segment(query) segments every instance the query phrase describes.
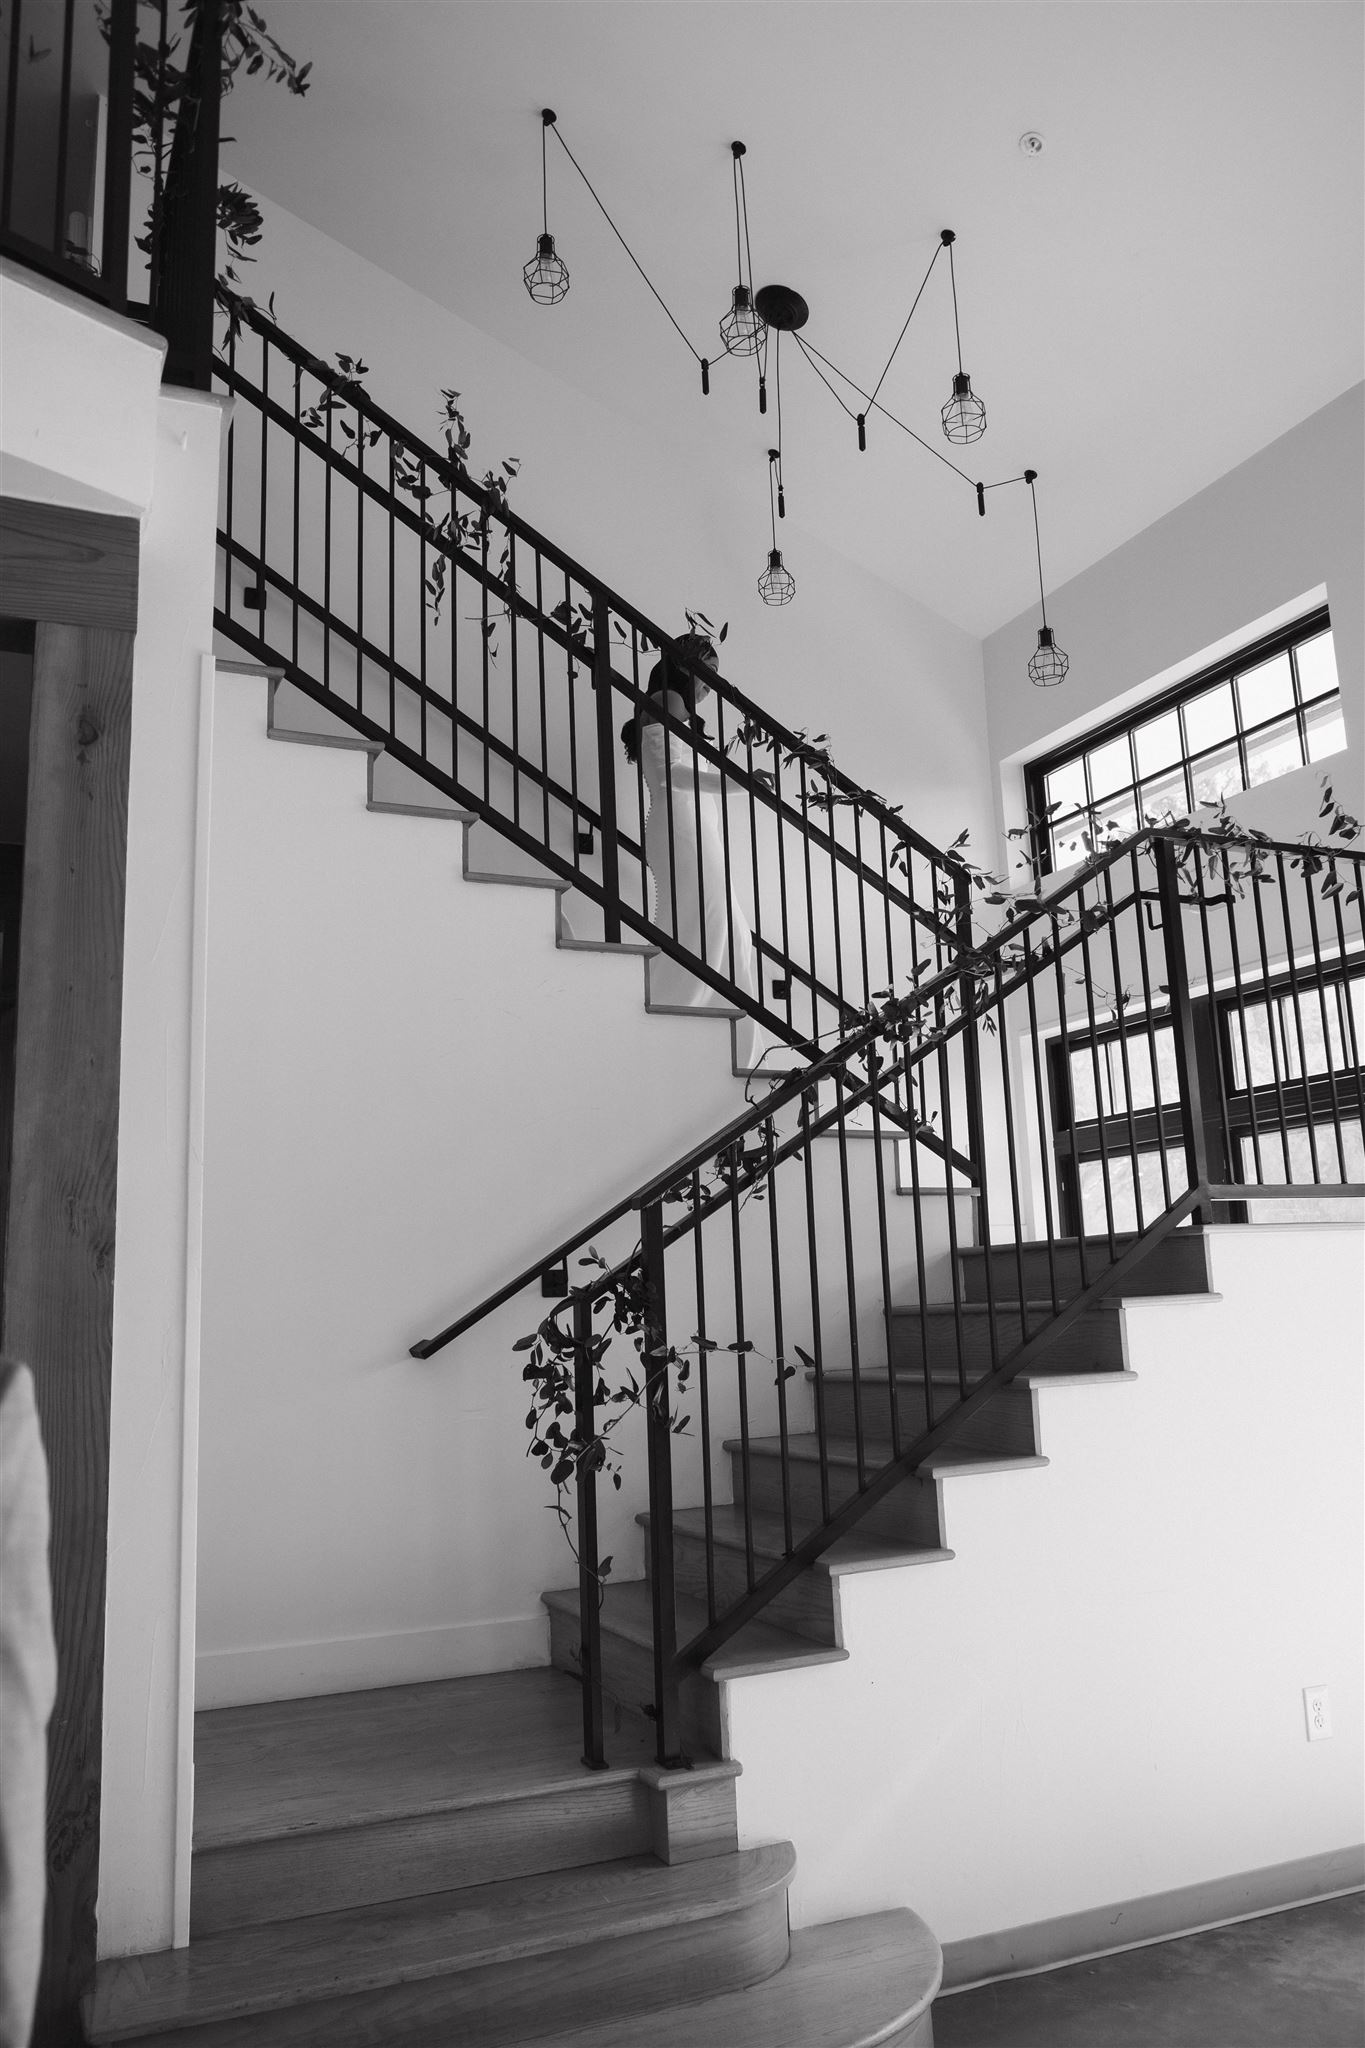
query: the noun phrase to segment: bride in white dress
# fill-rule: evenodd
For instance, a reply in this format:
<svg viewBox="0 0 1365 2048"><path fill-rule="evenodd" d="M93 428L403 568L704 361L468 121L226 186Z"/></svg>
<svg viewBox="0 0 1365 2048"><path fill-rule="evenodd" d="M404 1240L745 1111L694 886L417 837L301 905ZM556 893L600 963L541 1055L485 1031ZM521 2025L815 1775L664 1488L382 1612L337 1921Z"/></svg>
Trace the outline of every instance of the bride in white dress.
<svg viewBox="0 0 1365 2048"><path fill-rule="evenodd" d="M649 799L643 844L652 884L651 915L657 925L675 934L680 944L751 995L757 991L750 913L727 878L722 772L694 752L682 735L668 730L648 705L621 730L628 760L638 757ZM705 732L702 708L712 694L708 684L664 657L650 674L647 696L678 723ZM650 965L650 1004L682 1008L724 1007L725 997L662 952ZM677 644L682 652L716 667L715 648L700 635L689 635Z"/></svg>

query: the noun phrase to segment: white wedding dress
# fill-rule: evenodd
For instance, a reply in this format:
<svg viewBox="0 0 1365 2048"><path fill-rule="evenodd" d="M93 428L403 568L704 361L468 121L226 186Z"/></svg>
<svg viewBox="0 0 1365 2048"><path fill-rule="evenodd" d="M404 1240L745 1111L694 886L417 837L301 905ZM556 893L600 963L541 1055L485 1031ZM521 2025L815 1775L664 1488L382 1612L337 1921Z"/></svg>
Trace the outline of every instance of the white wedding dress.
<svg viewBox="0 0 1365 2048"><path fill-rule="evenodd" d="M680 735L668 733L660 723L648 722L640 732L640 759L649 800L643 844L652 883L652 919L686 947L751 995L758 992L749 911L727 885L720 771L697 758ZM650 965L650 999L653 1004L689 1008L724 1007L725 997L662 952ZM732 839L731 872L738 851Z"/></svg>

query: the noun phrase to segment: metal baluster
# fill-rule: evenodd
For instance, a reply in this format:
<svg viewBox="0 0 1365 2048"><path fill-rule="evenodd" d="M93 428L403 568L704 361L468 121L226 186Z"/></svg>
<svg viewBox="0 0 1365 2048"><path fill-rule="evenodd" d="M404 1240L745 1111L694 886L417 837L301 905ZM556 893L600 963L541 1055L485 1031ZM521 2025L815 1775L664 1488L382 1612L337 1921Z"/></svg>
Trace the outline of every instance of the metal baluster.
<svg viewBox="0 0 1365 2048"><path fill-rule="evenodd" d="M1069 1124L1080 1286L1082 1291L1090 1284L1089 1261L1084 1198L1076 1133L1075 1095L1070 1030L1067 1014L1066 976L1062 964L1060 929L1054 914L1050 940L1054 985L1058 1010L1061 1084L1064 1089Z"/></svg>
<svg viewBox="0 0 1365 2048"><path fill-rule="evenodd" d="M534 558L535 601L540 755L542 778L542 831L544 843L548 846L551 840L550 809L550 762L546 681L543 584L543 558L538 548ZM576 819L569 819L571 848L575 867L580 866L581 854Z"/></svg>
<svg viewBox="0 0 1365 2048"><path fill-rule="evenodd" d="M1014 1111L1001 956L997 950L993 965L992 1009L996 1020L995 1034L1001 1067L1001 1093L1014 1237L1016 1278L1019 1304L1021 1341L1027 1341L1030 1335L1029 1292L1026 1282L1023 1248L1023 1231L1020 1198L1020 1175L1016 1141ZM988 1249L985 1256L988 1265L993 1265L993 1253Z"/></svg>
<svg viewBox="0 0 1365 2048"><path fill-rule="evenodd" d="M1356 1103L1361 1122L1362 1137L1365 1141L1365 1075L1362 1071L1362 1049L1359 1043L1352 1000L1352 979L1359 978L1350 976L1350 949L1346 933L1341 892L1331 898L1342 970L1341 997L1344 1034L1349 1041L1355 1076ZM1354 870L1353 889L1357 892L1365 890L1365 863L1358 857L1343 855L1342 859ZM1359 905L1361 898L1358 892L1355 899Z"/></svg>
<svg viewBox="0 0 1365 2048"><path fill-rule="evenodd" d="M1027 1005L1035 1106L1040 1148L1040 1161L1048 1267L1049 1297L1053 1314L1059 1313L1061 1305L1057 1269L1056 1242L1059 1233L1052 1192L1055 1153L1046 1140L1050 1122L1042 1066L1041 1036L1036 1004L1035 985L1042 964L1035 965L1030 931L1026 928L1022 934L1022 966Z"/></svg>
<svg viewBox="0 0 1365 2048"><path fill-rule="evenodd" d="M1153 1006L1153 991L1146 935L1146 914L1148 903L1143 891L1137 849L1130 853L1135 920L1143 995L1143 1012L1148 1043L1148 1054L1153 1080L1155 1123L1162 1180L1163 1207L1168 1210L1173 1201L1166 1132L1166 1119ZM1155 858L1155 842L1149 842L1144 851L1150 858Z"/></svg>
<svg viewBox="0 0 1365 2048"><path fill-rule="evenodd" d="M1332 1109L1333 1131L1341 1181L1345 1184L1349 1179L1344 1148L1341 1111L1336 1082L1336 1071L1327 1001L1327 981L1325 976L1315 904L1312 878L1306 861L1301 863L1307 906L1314 967L1314 978L1322 1020L1325 1066ZM1305 1074L1306 1092L1308 1078Z"/></svg>
<svg viewBox="0 0 1365 2048"><path fill-rule="evenodd" d="M324 560L323 579L323 618L322 683L325 692L331 691L331 626L332 612L331 589L333 461L333 408L330 402L332 395L330 386L323 382L322 389L326 455L324 463L324 508L323 531Z"/></svg>
<svg viewBox="0 0 1365 2048"><path fill-rule="evenodd" d="M363 715L365 707L364 690L365 656L364 627L365 595L364 551L364 530L366 506L364 465L366 441L365 415L358 401L355 406L356 422L355 446L357 466L355 490L356 553L356 707Z"/></svg>
<svg viewBox="0 0 1365 2048"><path fill-rule="evenodd" d="M293 495L291 613L291 659L295 667L299 665L300 647L301 528L302 524L301 485L301 460L302 448L301 417L302 367L296 364L293 379L293 421L292 489Z"/></svg>
<svg viewBox="0 0 1365 2048"><path fill-rule="evenodd" d="M1233 969L1233 984L1240 1041L1255 1175L1258 1182L1264 1179L1252 1062L1246 1016L1246 1006L1229 854L1225 848L1221 854L1224 886L1228 899L1226 907L1230 956ZM1229 1149L1230 1179L1244 1184L1247 1178L1242 1157ZM1273 1030L1272 1020L1267 1007L1267 1031Z"/></svg>
<svg viewBox="0 0 1365 2048"><path fill-rule="evenodd" d="M1076 897L1080 934L1080 951L1088 1027L1088 1038L1094 1082L1101 1177L1104 1199L1106 1237L1110 1264L1114 1263L1118 1257L1114 1219L1113 1188L1106 1133L1107 1105L1112 1103L1112 1072L1106 1051L1102 1074L1086 908L1083 884Z"/></svg>
<svg viewBox="0 0 1365 2048"><path fill-rule="evenodd" d="M811 1043L817 1043L820 1033L818 989L816 985L817 961L813 907L813 887L809 827L809 799L807 765L803 759L798 762L800 794L801 841L805 884L808 959L812 977L811 994Z"/></svg>
<svg viewBox="0 0 1365 2048"><path fill-rule="evenodd" d="M1207 1190L1208 1180L1204 1124L1179 895L1179 867L1175 849L1166 838L1156 841L1156 858L1169 991L1171 996L1174 1048L1185 1135L1185 1148L1189 1189ZM1206 1194L1191 1212L1196 1225L1212 1220Z"/></svg>
<svg viewBox="0 0 1365 2048"><path fill-rule="evenodd" d="M597 1525L595 1384L597 1369L592 1297L584 1291L576 1295L573 1309L574 1337L575 1433L580 1447L594 1445L594 1452L579 1456L575 1466L579 1579L580 1651L583 1730L583 1762L592 1769L605 1769L600 1613L602 1594Z"/></svg>
<svg viewBox="0 0 1365 2048"><path fill-rule="evenodd" d="M955 1147L952 1110L951 1040L938 1046L939 1094L943 1128L948 1231L959 1392L964 1396L968 1392L966 1326L964 1311L962 1264L958 1237L953 1159ZM993 1296L989 1292L991 1287L989 1239L978 1229L975 1235L986 1245L985 1267L988 1292L987 1315L992 1367L996 1365L996 1334ZM978 1217L984 1204L984 1172L979 1164L973 1161L979 1178L976 1183ZM975 1029L972 1023L964 1023L958 1035L964 1045ZM944 1012L940 1001L936 1004L938 1028L943 1028Z"/></svg>
<svg viewBox="0 0 1365 2048"><path fill-rule="evenodd" d="M1278 1119L1278 1132L1283 1152L1285 1180L1290 1180L1289 1120L1284 1091L1280 1047L1282 1024L1278 1004L1272 992L1272 978L1263 907L1263 890L1253 883L1250 892L1255 915L1256 937L1261 966L1262 986L1266 1008L1267 1036Z"/></svg>
<svg viewBox="0 0 1365 2048"><path fill-rule="evenodd" d="M489 563L490 519L487 505L481 507L480 526L480 558L482 573L480 588L480 612L482 699L481 711L483 760L482 792L485 808L491 808L491 645L493 626L489 609Z"/></svg>
<svg viewBox="0 0 1365 2048"><path fill-rule="evenodd" d="M1305 1118L1313 1185L1323 1185L1312 1108L1311 1086L1303 1024L1299 984L1295 955L1295 943L1290 914L1283 854L1276 853L1275 864L1278 881L1281 919L1283 925L1290 994L1300 1066L1300 1077L1303 1094ZM1290 1156L1289 1132L1286 1127L1284 1141L1287 1182L1295 1179Z"/></svg>
<svg viewBox="0 0 1365 2048"><path fill-rule="evenodd" d="M700 1216L702 1193L700 1169L694 1167L690 1182L690 1192L697 1316L696 1330L701 1441L706 1590L708 1624L717 1618L715 1571L715 1513L710 1402L710 1354L707 1328L703 1226Z"/></svg>
<svg viewBox="0 0 1365 2048"><path fill-rule="evenodd" d="M261 347L259 509L256 586L261 605L257 623L257 638L267 644L267 608L270 594L267 576L268 444L268 420L270 353L268 344L263 340Z"/></svg>
<svg viewBox="0 0 1365 2048"><path fill-rule="evenodd" d="M127 278L131 235L132 128L135 81L137 0L112 0L110 19L106 164L103 229L103 285L105 300L115 312L123 313L127 306ZM8 224L10 183L14 144L14 86L16 81L18 37L21 9L20 0L13 0L9 106L6 135L3 216Z"/></svg>
<svg viewBox="0 0 1365 2048"><path fill-rule="evenodd" d="M838 1066L833 1075L839 1168L850 1364L858 1490L862 1490L867 1481L864 1420L863 1416L856 1276L848 1165L844 1068Z"/></svg>
<svg viewBox="0 0 1365 2048"><path fill-rule="evenodd" d="M738 990L736 966L734 915L734 896L728 804L729 780L724 750L724 702L717 692L713 698L716 707L717 729L716 749L721 758L721 766L717 771L719 782L715 800L718 809L722 846L723 892L727 949L726 954L725 973L731 999ZM704 908L698 941L702 956L705 957L705 921ZM699 885L704 888L704 871L699 871ZM694 762L698 761L694 746Z"/></svg>
<svg viewBox="0 0 1365 2048"><path fill-rule="evenodd" d="M866 1059L870 1082L870 1106L875 1175L879 1258L882 1293L883 1326L886 1350L886 1369L892 1455L898 1457L901 1447L901 1432L894 1357L892 1288L888 1230L888 1208L883 1151L884 1133L881 1114L881 1071L883 1063L875 1039L867 1049Z"/></svg>
<svg viewBox="0 0 1365 2048"><path fill-rule="evenodd" d="M753 1524L753 1496L749 1410L748 1343L745 1319L742 1250L738 1183L744 1169L743 1144L741 1139L728 1147L723 1155L729 1187L728 1202L731 1224L732 1283L735 1307L735 1348L744 1502L743 1512L746 1576L747 1585L752 1588L755 1578L755 1554Z"/></svg>
<svg viewBox="0 0 1365 2048"><path fill-rule="evenodd" d="M655 1200L641 1209L641 1254L644 1291L643 1361L646 1378L646 1427L648 1458L655 1717L658 1763L667 1769L683 1763L677 1650L671 1446L672 1421L667 1331L662 1202Z"/></svg>
<svg viewBox="0 0 1365 2048"><path fill-rule="evenodd" d="M1141 1158L1133 1100L1132 1078L1128 1048L1128 1026L1126 996L1119 953L1112 882L1113 867L1105 867L1101 876L1109 944L1110 965L1114 980L1115 1010L1130 1154L1136 1230L1140 1233L1145 1229L1145 1210L1141 1182ZM1153 1090L1156 1095L1156 1076L1153 1070ZM1112 1063L1108 1069L1112 1078Z"/></svg>
<svg viewBox="0 0 1365 2048"><path fill-rule="evenodd" d="M518 619L515 598L517 579L515 546L516 540L515 531L509 527L506 532L508 629L510 667L512 778L512 822L519 827L521 822L520 788L523 772L520 737Z"/></svg>
<svg viewBox="0 0 1365 2048"><path fill-rule="evenodd" d="M773 1122L770 1117L762 1127L768 1163L766 1177L774 1336L775 1369L777 1386L782 1488L782 1514L785 1550L791 1551L793 1539L787 1386L788 1370L785 1351L776 1174L773 1159L775 1135Z"/></svg>
<svg viewBox="0 0 1365 2048"><path fill-rule="evenodd" d="M801 1149L804 1171L807 1230L807 1252L811 1297L814 1397L822 1520L828 1520L830 1513L830 1489L828 1459L828 1431L824 1385L823 1344L819 1280L819 1256L813 1169L813 1140L810 1127L818 1112L817 1090L813 1086L801 1096L801 1115L806 1135Z"/></svg>
<svg viewBox="0 0 1365 2048"><path fill-rule="evenodd" d="M387 520L388 540L387 565L388 693L388 728L391 734L397 734L396 699L396 555L397 447L391 434L388 438L389 470ZM424 718L426 700L424 694L419 701L419 712ZM425 592L419 590L418 602L425 609ZM421 750L425 758L425 745Z"/></svg>

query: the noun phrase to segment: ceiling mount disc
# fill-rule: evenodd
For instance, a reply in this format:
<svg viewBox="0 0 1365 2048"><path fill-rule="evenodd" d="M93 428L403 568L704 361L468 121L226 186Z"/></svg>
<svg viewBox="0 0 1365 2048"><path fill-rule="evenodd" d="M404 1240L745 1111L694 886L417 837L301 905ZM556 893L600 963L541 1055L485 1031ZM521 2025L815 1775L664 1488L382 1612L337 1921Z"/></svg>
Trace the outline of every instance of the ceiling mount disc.
<svg viewBox="0 0 1365 2048"><path fill-rule="evenodd" d="M755 308L768 326L783 331L797 330L805 325L809 317L809 307L801 295L789 287L774 284L761 287L755 295Z"/></svg>

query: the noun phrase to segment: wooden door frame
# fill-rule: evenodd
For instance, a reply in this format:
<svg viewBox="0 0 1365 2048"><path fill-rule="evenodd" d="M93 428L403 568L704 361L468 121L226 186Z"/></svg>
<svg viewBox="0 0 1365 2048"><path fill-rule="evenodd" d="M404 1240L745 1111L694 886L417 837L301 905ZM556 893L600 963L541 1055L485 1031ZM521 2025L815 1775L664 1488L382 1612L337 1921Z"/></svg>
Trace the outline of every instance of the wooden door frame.
<svg viewBox="0 0 1365 2048"><path fill-rule="evenodd" d="M59 1667L57 1699L49 1734L47 1919L34 2048L65 2048L82 2040L78 2003L94 1972L96 1948L119 1081L133 646L137 617L139 527L136 519L0 498L0 612L34 626L33 694L21 925L12 1166L4 1263L3 1346L32 1367L51 1481L53 1598Z"/></svg>

